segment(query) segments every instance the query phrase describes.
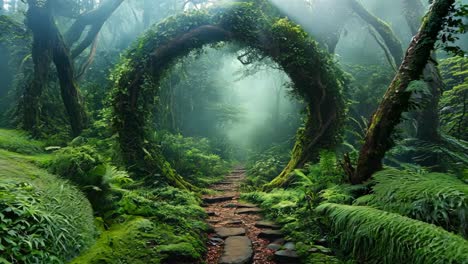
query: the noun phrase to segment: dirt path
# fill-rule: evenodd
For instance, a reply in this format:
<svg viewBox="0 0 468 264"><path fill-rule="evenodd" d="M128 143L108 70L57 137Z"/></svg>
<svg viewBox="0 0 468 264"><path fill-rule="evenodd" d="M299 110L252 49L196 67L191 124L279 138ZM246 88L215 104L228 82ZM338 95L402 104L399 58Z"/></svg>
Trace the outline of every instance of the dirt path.
<svg viewBox="0 0 468 264"><path fill-rule="evenodd" d="M239 198L240 194L239 189L241 183L245 178L245 170L241 168L236 168L226 177L224 181L214 185L210 188L219 192L218 194L203 197L205 209L209 216L208 222L213 226L213 233L209 234L208 251L206 259L206 263L211 264L242 264L246 263L263 264L273 264L278 263L273 259L275 251L266 247L276 243L281 247L284 242L278 226L273 223L262 221L261 209L252 204L247 204L239 202Z"/></svg>

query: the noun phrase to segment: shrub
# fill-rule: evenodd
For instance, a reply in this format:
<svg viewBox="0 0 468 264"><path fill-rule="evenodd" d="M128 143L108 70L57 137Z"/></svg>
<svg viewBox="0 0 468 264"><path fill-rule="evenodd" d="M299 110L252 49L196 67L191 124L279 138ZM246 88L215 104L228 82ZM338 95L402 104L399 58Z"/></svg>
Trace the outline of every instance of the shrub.
<svg viewBox="0 0 468 264"><path fill-rule="evenodd" d="M248 170L247 173L249 177L243 187L258 187L268 183L278 176L287 164L290 158L289 152L282 146L277 146L269 149L261 153L255 153L248 163L247 166Z"/></svg>
<svg viewBox="0 0 468 264"><path fill-rule="evenodd" d="M49 170L53 173L61 176L71 181L81 187L102 187L103 177L106 171L106 167L102 159L94 148L90 146L81 146L79 147L66 147L56 152L55 159L52 160L49 165Z"/></svg>
<svg viewBox="0 0 468 264"><path fill-rule="evenodd" d="M388 169L377 173L374 176L376 184L373 188L373 194L359 198L356 202L357 205L368 205L380 209L401 214L422 221L438 225L450 231L454 231L466 236L466 230L468 215L468 186L454 176L441 173L419 173L392 169Z"/></svg>
<svg viewBox="0 0 468 264"><path fill-rule="evenodd" d="M319 206L316 211L323 215L332 232L337 238L337 247L350 254L363 263L443 263L465 263L468 258L468 242L461 237L453 234L433 225L399 215L368 207L343 205L328 203Z"/></svg>

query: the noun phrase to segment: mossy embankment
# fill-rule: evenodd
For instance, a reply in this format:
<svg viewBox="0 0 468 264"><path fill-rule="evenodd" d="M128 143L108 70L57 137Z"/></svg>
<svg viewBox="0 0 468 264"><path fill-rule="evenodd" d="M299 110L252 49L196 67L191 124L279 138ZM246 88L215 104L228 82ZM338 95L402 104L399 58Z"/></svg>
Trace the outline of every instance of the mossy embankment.
<svg viewBox="0 0 468 264"><path fill-rule="evenodd" d="M206 216L196 194L167 186L145 186L140 182L133 181L126 172L110 164L110 159L99 153L93 146L76 144L66 147L49 149L43 142L31 139L21 131L0 129L0 238L1 261L31 263L115 263L122 261L130 263L169 263L177 259L178 263L199 263L205 251L205 232L208 228L204 220Z"/></svg>

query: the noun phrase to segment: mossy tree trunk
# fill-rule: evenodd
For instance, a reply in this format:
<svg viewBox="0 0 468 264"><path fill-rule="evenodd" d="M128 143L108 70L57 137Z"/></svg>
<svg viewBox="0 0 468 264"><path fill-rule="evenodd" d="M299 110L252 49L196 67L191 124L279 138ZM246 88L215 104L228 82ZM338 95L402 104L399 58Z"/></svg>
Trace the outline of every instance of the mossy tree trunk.
<svg viewBox="0 0 468 264"><path fill-rule="evenodd" d="M361 149L356 170L350 179L353 184L359 184L369 179L375 171L382 169L382 160L386 152L393 146L392 137L396 126L400 123L403 112L407 111L411 94L407 89L411 81L418 80L421 76L437 40L439 32L443 29L445 22L453 7L455 0L438 0L433 3L429 12L426 16L419 31L413 38L397 74L390 85L382 101L373 116L367 131L364 145Z"/></svg>
<svg viewBox="0 0 468 264"><path fill-rule="evenodd" d="M75 136L79 135L85 126L85 112L81 102L78 88L74 80L74 75L73 64L70 58L68 50L65 45L51 13L51 7L49 2L42 3L32 0L30 0L27 16L29 26L33 34L33 47L34 75L31 85L25 90L24 99L24 126L27 130L32 131L37 134L38 132L40 109L40 98L45 86L48 82L48 77L50 70L50 64L52 60L55 64L60 82L61 92L65 107L67 111L73 135Z"/></svg>
<svg viewBox="0 0 468 264"><path fill-rule="evenodd" d="M51 61L55 64L57 71L61 90L61 94L67 113L71 127L73 136L79 135L86 126L87 122L86 114L79 91L76 79L73 59L80 55L94 40L102 27L104 23L124 0L109 0L102 4L99 8L83 14L76 20L67 33L65 41L55 23L52 13L52 1L46 1L28 0L29 8L27 14L28 26L31 30L33 34L33 48L32 55L34 63L34 74L31 83L25 90L23 96L23 124L24 128L36 135L39 133L40 121L40 108L41 110L40 98L44 89L48 82ZM80 39L87 26L90 26L87 36L70 52L69 48Z"/></svg>
<svg viewBox="0 0 468 264"><path fill-rule="evenodd" d="M440 125L440 120L438 108L443 85L444 85L438 68L435 62L436 61L435 54L433 53L425 68L423 73L424 79L429 89L429 95L423 95L424 107L416 116L417 124L417 138L425 141L434 142L440 141L440 133L439 129ZM412 34L417 34L418 29L421 24L421 20L424 14L424 7L420 0L404 0L403 3L405 18Z"/></svg>

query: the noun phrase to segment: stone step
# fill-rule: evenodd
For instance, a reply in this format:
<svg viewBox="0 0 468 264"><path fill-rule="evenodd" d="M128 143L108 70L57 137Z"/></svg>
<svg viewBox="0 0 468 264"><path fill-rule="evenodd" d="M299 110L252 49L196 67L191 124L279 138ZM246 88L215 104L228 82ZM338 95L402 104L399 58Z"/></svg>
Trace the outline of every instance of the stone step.
<svg viewBox="0 0 468 264"><path fill-rule="evenodd" d="M241 225L243 222L239 219L231 219L233 220L229 220L225 222L225 225Z"/></svg>
<svg viewBox="0 0 468 264"><path fill-rule="evenodd" d="M236 227L217 227L216 229L215 227L215 232L219 237L223 238L235 236L245 235L246 231L244 228Z"/></svg>
<svg viewBox="0 0 468 264"><path fill-rule="evenodd" d="M217 213L213 211L208 211L206 212L208 216L217 216Z"/></svg>
<svg viewBox="0 0 468 264"><path fill-rule="evenodd" d="M282 232L280 230L276 230L266 229L268 230L263 230L259 233L258 237L261 238L266 239L271 241L277 239L282 238L283 236Z"/></svg>
<svg viewBox="0 0 468 264"><path fill-rule="evenodd" d="M239 181L226 180L222 181L216 184L221 185L228 185L237 184L241 182Z"/></svg>
<svg viewBox="0 0 468 264"><path fill-rule="evenodd" d="M258 208L240 208L242 209L238 209L234 212L237 214L258 214L262 212L262 209Z"/></svg>
<svg viewBox="0 0 468 264"><path fill-rule="evenodd" d="M220 259L219 264L246 264L251 263L252 258L253 254L252 243L248 237L244 236L232 236L225 239L224 249L223 253Z"/></svg>
<svg viewBox="0 0 468 264"><path fill-rule="evenodd" d="M241 175L235 174L233 175L229 175L224 178L228 179L241 179L245 178Z"/></svg>
<svg viewBox="0 0 468 264"><path fill-rule="evenodd" d="M254 204L248 203L238 203L237 206L239 208L256 208L258 207Z"/></svg>
<svg viewBox="0 0 468 264"><path fill-rule="evenodd" d="M295 264L300 263L300 260L298 255L296 251L292 250L280 250L275 252L274 259L277 263L286 264Z"/></svg>
<svg viewBox="0 0 468 264"><path fill-rule="evenodd" d="M207 204L211 204L221 202L227 201L231 200L235 198L235 195L223 195L221 196L208 196L203 198L203 203Z"/></svg>
<svg viewBox="0 0 468 264"><path fill-rule="evenodd" d="M281 227L275 223L271 221L259 221L255 223L255 227L261 228L276 229L280 229Z"/></svg>

